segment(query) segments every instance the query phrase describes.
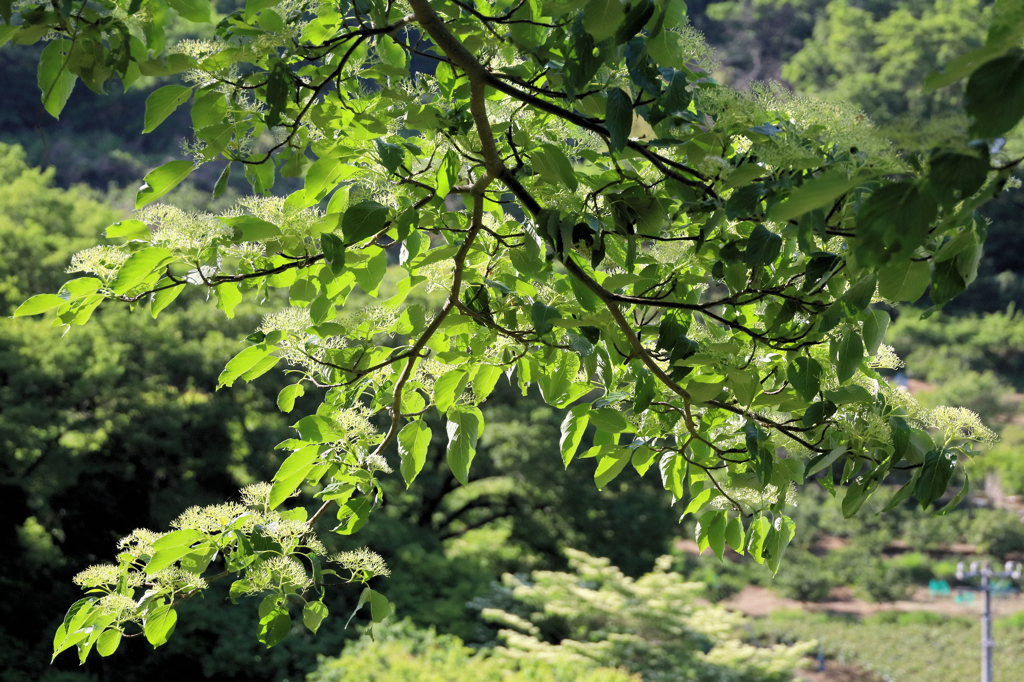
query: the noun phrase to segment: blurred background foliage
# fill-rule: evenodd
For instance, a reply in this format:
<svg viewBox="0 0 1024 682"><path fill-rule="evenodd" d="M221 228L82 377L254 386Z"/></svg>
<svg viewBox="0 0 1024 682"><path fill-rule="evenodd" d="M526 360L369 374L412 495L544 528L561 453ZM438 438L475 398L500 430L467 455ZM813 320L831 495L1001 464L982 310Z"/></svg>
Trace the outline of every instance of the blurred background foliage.
<svg viewBox="0 0 1024 682"><path fill-rule="evenodd" d="M0 680L164 680L173 675L253 682L377 680L510 680L623 682L654 673L625 659L581 660L554 652L564 634L537 605L517 600L506 572L528 582L532 571L572 571L566 549L608 559L624 581L649 574L661 554L711 603L731 598L748 585L764 585L791 599L814 603L846 587L866 602L901 600L935 579L950 579L962 554L999 560L1024 556L1024 530L1011 495L1024 495L1024 422L1018 410L1024 385L1024 251L1020 222L1024 194L1008 191L987 207L988 237L978 279L940 314L924 319L912 309L900 309L888 337L907 366L893 381L908 381L921 401L973 408L1002 435L1002 442L975 459L973 485L1006 508L976 508L980 495L949 516L927 517L906 505L886 515L842 519L839 502L811 483L793 514L801 532L776 580L735 557L723 563L684 551L692 531L653 480L625 474L598 493L587 462L563 471L556 444L562 415L504 382L495 392L470 486L458 487L443 463L443 429L433 424L436 440L427 465L411 491L392 476L385 512L354 538L325 538L339 549L368 545L388 559L394 577L382 586L404 620L372 642L341 626L357 595L337 592L329 604L333 615L315 638L298 632L270 652L257 644L255 603L227 609L221 592L186 604L177 637L156 651L137 639L125 642L117 656L78 667L69 656L49 667L50 634L77 593L70 576L109 555L117 539L137 527L163 527L185 507L231 499L240 485L269 478L279 462L275 449L305 406L286 416L274 404L285 377L271 372L255 383L215 392L216 378L240 338L257 326L261 308L248 298L228 321L201 295L189 291L157 319L109 306L63 337L43 319L9 319L15 305L34 293L58 289L71 253L99 242L104 227L127 216L134 190L145 171L174 157L188 132L188 114L174 114L157 136L141 135L144 97L161 82L148 78L128 92L100 97L78 88L58 122L44 114L36 94L34 49L9 45L0 51L0 183L0 512L0 585L9 597L0 604ZM689 18L717 51L717 78L741 85L774 79L802 94L852 101L898 144L963 125L958 87L925 94L920 84L931 69L980 44L991 3L978 0L739 0L723 2L689 1ZM818 637L829 654L866 662L877 652L876 674L931 681L905 657L874 649L884 641L906 653L911 639L947 642L943 655L964 649L974 671L975 626L932 614L851 622L800 612L759 621L755 629L729 624L720 652ZM239 185L211 204L212 178L200 172L169 198L182 209L218 211L246 190ZM541 623L534 657L519 658L487 608ZM721 679L790 679L750 676L735 657L723 664ZM572 636L599 643L609 630L587 624ZM1010 642L1024 642L1024 625L1010 619L1002 626ZM867 503L880 509L888 496L882 491ZM240 3L221 0L221 13ZM581 574L560 573L569 584Z"/></svg>

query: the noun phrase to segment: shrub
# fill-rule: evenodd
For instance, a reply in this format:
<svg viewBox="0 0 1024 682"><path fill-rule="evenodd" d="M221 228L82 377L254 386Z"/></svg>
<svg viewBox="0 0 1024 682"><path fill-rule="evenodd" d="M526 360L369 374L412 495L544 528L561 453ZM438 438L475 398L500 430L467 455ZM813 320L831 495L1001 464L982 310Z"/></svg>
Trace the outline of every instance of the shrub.
<svg viewBox="0 0 1024 682"><path fill-rule="evenodd" d="M676 682L684 670L687 682L783 682L791 679L793 670L814 643L801 643L794 646L756 647L739 641L735 632L749 621L740 614L695 603L703 590L702 584L686 582L680 574L669 571L671 557L660 558L654 570L634 580L607 561L569 550L568 554L573 573L535 571L528 577L503 576L507 587L511 589L516 602L530 610L511 613L498 609L484 609L483 616L503 627L498 633L505 645L497 650L505 656L574 660L584 656L598 666L613 667L624 666L632 672L641 673L645 682Z"/></svg>
<svg viewBox="0 0 1024 682"><path fill-rule="evenodd" d="M407 619L399 623L375 629L375 640L365 636L347 646L341 656L322 660L317 670L307 676L307 682L639 682L639 678L620 670L596 667L586 661L527 659L514 659L473 651L454 635L438 635L433 629L419 630Z"/></svg>
<svg viewBox="0 0 1024 682"><path fill-rule="evenodd" d="M895 556L887 561L888 566L902 570L910 581L917 584L926 584L935 577L930 557L920 552L911 552Z"/></svg>
<svg viewBox="0 0 1024 682"><path fill-rule="evenodd" d="M690 581L702 583L705 587L704 597L710 602L715 603L728 599L749 585L763 584L767 579L764 571L746 561L735 562L729 561L719 562L681 552L673 557L672 569L686 577Z"/></svg>
<svg viewBox="0 0 1024 682"><path fill-rule="evenodd" d="M875 602L893 602L908 598L912 593L914 588L910 577L911 573L904 567L887 562L878 557L874 557L861 565L857 566L855 578L853 582L855 594L866 601Z"/></svg>
<svg viewBox="0 0 1024 682"><path fill-rule="evenodd" d="M977 546L979 552L993 555L1002 562L1009 553L1024 552L1024 524L1016 513L1010 511L985 509L978 511L969 529L969 537Z"/></svg>
<svg viewBox="0 0 1024 682"><path fill-rule="evenodd" d="M1024 443L1024 428L1014 424L1009 424L1001 431L1001 441L988 450L979 460L980 465L987 470L995 471L999 477L1001 487L1006 494L1024 494L1024 459L1019 454Z"/></svg>
<svg viewBox="0 0 1024 682"><path fill-rule="evenodd" d="M1003 628L1020 630L1024 630L1024 611L1021 611L1006 617L1000 618L995 621L996 627Z"/></svg>
<svg viewBox="0 0 1024 682"><path fill-rule="evenodd" d="M801 553L791 557L789 562L782 567L772 584L776 591L788 598L806 602L815 602L827 600L833 581L825 561L809 553Z"/></svg>
<svg viewBox="0 0 1024 682"><path fill-rule="evenodd" d="M889 625L893 624L900 625L943 625L952 620L944 615L926 611L911 611L907 612L889 611L883 611L868 616L863 619L864 625Z"/></svg>

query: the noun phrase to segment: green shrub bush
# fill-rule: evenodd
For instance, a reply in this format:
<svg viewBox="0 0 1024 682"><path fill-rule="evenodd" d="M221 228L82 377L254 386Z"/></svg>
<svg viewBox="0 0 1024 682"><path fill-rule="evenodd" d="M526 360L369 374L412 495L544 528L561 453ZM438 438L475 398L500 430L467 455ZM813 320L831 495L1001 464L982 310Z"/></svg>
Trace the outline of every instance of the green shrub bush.
<svg viewBox="0 0 1024 682"><path fill-rule="evenodd" d="M931 558L926 554L919 552L910 552L897 555L887 560L887 564L902 571L909 581L918 584L926 584L936 577L932 564Z"/></svg>
<svg viewBox="0 0 1024 682"><path fill-rule="evenodd" d="M1020 630L1024 630L1024 611L1021 611L1014 614L1001 618L995 620L995 627L1002 628Z"/></svg>
<svg viewBox="0 0 1024 682"><path fill-rule="evenodd" d="M640 677L621 670L596 667L586 661L562 659L513 659L467 648L455 635L438 635L433 629L419 630L407 619L398 623L375 629L375 639L365 636L349 645L338 658L323 658L317 670L307 676L307 682L640 682Z"/></svg>
<svg viewBox="0 0 1024 682"><path fill-rule="evenodd" d="M806 602L819 602L827 599L833 583L833 579L827 565L826 561L808 552L792 555L787 563L776 576L772 584L776 591L788 598Z"/></svg>
<svg viewBox="0 0 1024 682"><path fill-rule="evenodd" d="M911 571L902 566L892 564L876 556L871 558L856 566L855 577L852 582L855 595L866 601L875 602L894 602L908 598L913 592L914 587L911 577Z"/></svg>
<svg viewBox="0 0 1024 682"><path fill-rule="evenodd" d="M810 641L789 646L759 647L741 641L740 635L749 621L741 614L697 603L704 590L703 584L686 582L682 576L669 570L672 560L669 556L658 560L654 570L634 580L626 576L606 559L599 559L574 551L567 551L573 572L534 571L528 576L504 576L505 590L510 590L519 607L512 612L495 608L483 608L482 616L501 627L498 634L504 645L496 651L511 657L577 660L580 656L592 661L595 666L612 667L624 666L632 672L642 674L645 682L787 682L806 653L816 646Z"/></svg>
<svg viewBox="0 0 1024 682"><path fill-rule="evenodd" d="M882 611L866 616L863 620L864 625L943 625L954 620L944 615L927 611L910 611L906 612L892 611Z"/></svg>
<svg viewBox="0 0 1024 682"><path fill-rule="evenodd" d="M977 512L970 527L970 534L980 553L990 554L1002 561L1011 553L1024 552L1024 524L1014 511L984 509Z"/></svg>

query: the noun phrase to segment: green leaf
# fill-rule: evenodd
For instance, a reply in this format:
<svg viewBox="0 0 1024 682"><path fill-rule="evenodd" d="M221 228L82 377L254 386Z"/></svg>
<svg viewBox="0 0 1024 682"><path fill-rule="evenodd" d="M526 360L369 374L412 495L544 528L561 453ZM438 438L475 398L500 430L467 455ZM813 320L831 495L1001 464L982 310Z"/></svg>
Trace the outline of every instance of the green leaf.
<svg viewBox="0 0 1024 682"><path fill-rule="evenodd" d="M226 99L224 93L216 91L208 91L198 90L191 109L191 117L194 130L200 130L223 122L227 109Z"/></svg>
<svg viewBox="0 0 1024 682"><path fill-rule="evenodd" d="M117 649L120 643L122 635L121 629L111 628L106 630L102 633L97 641L96 648L101 657L107 657L113 654Z"/></svg>
<svg viewBox="0 0 1024 682"><path fill-rule="evenodd" d="M632 5L626 15L624 21L620 24L615 33L615 44L620 45L627 42L637 35L654 15L655 7L654 3L649 0L640 0Z"/></svg>
<svg viewBox="0 0 1024 682"><path fill-rule="evenodd" d="M553 328L552 321L562 319L562 316L556 308L548 306L540 301L535 301L531 308L531 317L536 333L541 336L550 332Z"/></svg>
<svg viewBox="0 0 1024 682"><path fill-rule="evenodd" d="M923 509L939 499L945 492L954 469L956 461L954 457L940 449L932 449L926 456L914 492Z"/></svg>
<svg viewBox="0 0 1024 682"><path fill-rule="evenodd" d="M930 280L930 269L927 262L917 262L905 260L894 262L880 269L878 273L878 294L887 299L898 302L916 302L927 290Z"/></svg>
<svg viewBox="0 0 1024 682"><path fill-rule="evenodd" d="M382 231L388 219L390 208L375 201L366 200L349 207L345 212L342 219L342 230L347 244L356 244Z"/></svg>
<svg viewBox="0 0 1024 682"><path fill-rule="evenodd" d="M937 215L937 204L929 192L924 191L915 183L904 181L882 186L862 203L856 217L857 238L855 247L858 255L867 264L883 264L893 260L907 259L928 239L930 225Z"/></svg>
<svg viewBox="0 0 1024 682"><path fill-rule="evenodd" d="M633 117L633 111L632 98L619 88L614 88L609 91L606 109L606 116L605 123L610 135L609 148L612 152L618 152L626 147L632 127ZM621 9L618 0L608 0L613 4ZM602 0L593 0L592 4Z"/></svg>
<svg viewBox="0 0 1024 682"><path fill-rule="evenodd" d="M284 640L291 629L291 619L288 613L284 611L275 610L260 620L260 628L258 636L260 642L270 648Z"/></svg>
<svg viewBox="0 0 1024 682"><path fill-rule="evenodd" d="M146 99L145 107L144 128L143 133L152 132L180 106L188 101L192 93L192 87L173 85L166 85L152 92Z"/></svg>
<svg viewBox="0 0 1024 682"><path fill-rule="evenodd" d="M268 501L268 507L273 510L290 497L310 472L319 458L320 446L313 444L296 451L285 460L274 476L274 481Z"/></svg>
<svg viewBox="0 0 1024 682"><path fill-rule="evenodd" d="M929 93L935 90L952 84L971 74L981 65L1004 52L1005 46L996 47L992 46L983 46L956 57L949 62L940 70L932 72L926 77L923 88L923 93Z"/></svg>
<svg viewBox="0 0 1024 682"><path fill-rule="evenodd" d="M770 220L780 223L797 218L815 209L830 207L840 197L865 182L871 176L856 176L852 178L840 171L829 171L821 175L806 181L784 200L773 205L769 210L767 216Z"/></svg>
<svg viewBox="0 0 1024 682"><path fill-rule="evenodd" d="M929 161L929 182L934 198L944 207L953 207L958 202L969 198L983 186L990 169L988 155L979 156L945 151L934 155Z"/></svg>
<svg viewBox="0 0 1024 682"><path fill-rule="evenodd" d="M868 307L875 293L877 286L877 276L874 274L869 274L860 279L849 287L840 300L849 315L856 315Z"/></svg>
<svg viewBox="0 0 1024 682"><path fill-rule="evenodd" d="M422 419L408 423L398 434L398 449L401 459L400 471L408 489L422 469L425 463L427 452L432 436L432 431Z"/></svg>
<svg viewBox="0 0 1024 682"><path fill-rule="evenodd" d="M709 401L717 397L725 386L725 382L721 381L710 381L705 377L697 377L686 384L685 389L689 394L692 401L697 403Z"/></svg>
<svg viewBox="0 0 1024 682"><path fill-rule="evenodd" d="M374 623L380 623L393 613L393 607L383 594L376 591L371 590L369 598L371 613L371 618Z"/></svg>
<svg viewBox="0 0 1024 682"><path fill-rule="evenodd" d="M883 310L870 310L867 317L864 322L862 330L865 347L865 351L867 355L872 357L876 355L885 335L890 319L889 314Z"/></svg>
<svg viewBox="0 0 1024 682"><path fill-rule="evenodd" d="M467 485L470 466L475 456L479 431L482 426L482 421L477 410L456 407L452 407L447 412L447 432L449 440L447 450L447 463L458 481L463 485Z"/></svg>
<svg viewBox="0 0 1024 682"><path fill-rule="evenodd" d="M545 367L545 371L538 377L538 382L542 399L548 404L559 408L563 408L583 394L591 390L590 385L581 385L573 383L580 366L580 359L573 353L560 353L558 361Z"/></svg>
<svg viewBox="0 0 1024 682"><path fill-rule="evenodd" d="M58 118L73 91L77 77L67 69L73 42L62 38L50 42L42 52L39 62L38 71L38 84L41 91L41 99L44 107L54 118Z"/></svg>
<svg viewBox="0 0 1024 682"><path fill-rule="evenodd" d="M611 408L600 408L589 412L590 419L598 429L612 434L630 430L630 426L623 415L618 410Z"/></svg>
<svg viewBox="0 0 1024 682"><path fill-rule="evenodd" d="M8 24L0 26L0 47L2 47L21 30L21 26L17 25ZM0 0L0 16L3 16L5 21L10 22L10 12L11 0Z"/></svg>
<svg viewBox="0 0 1024 682"><path fill-rule="evenodd" d="M293 426L298 430L303 441L310 443L323 443L343 439L346 435L345 431L339 427L336 422L317 415L310 415L301 419Z"/></svg>
<svg viewBox="0 0 1024 682"><path fill-rule="evenodd" d="M230 282L221 284L214 288L218 303L217 308L225 312L226 317L230 319L234 319L234 309L242 300L242 294L239 285Z"/></svg>
<svg viewBox="0 0 1024 682"><path fill-rule="evenodd" d="M629 448L612 444L601 447L597 457L597 466L594 476L596 486L599 491L617 477L631 460L632 452Z"/></svg>
<svg viewBox="0 0 1024 682"><path fill-rule="evenodd" d="M935 515L943 516L952 511L954 511L965 498L969 490L969 479L965 471L964 478L965 478L963 487L954 498L940 509L935 512Z"/></svg>
<svg viewBox="0 0 1024 682"><path fill-rule="evenodd" d="M767 265L773 263L780 253L782 245L782 237L770 231L761 224L756 225L747 242L745 254L745 262L750 267Z"/></svg>
<svg viewBox="0 0 1024 682"><path fill-rule="evenodd" d="M232 240L235 243L264 241L281 235L282 233L278 226L251 215L243 215L234 217L219 217L219 221L234 229Z"/></svg>
<svg viewBox="0 0 1024 682"><path fill-rule="evenodd" d="M278 407L282 412L289 413L293 410L296 399L304 395L304 388L301 382L294 384L285 387L279 392L276 403Z"/></svg>
<svg viewBox="0 0 1024 682"><path fill-rule="evenodd" d="M823 371L821 364L816 359L801 356L794 359L790 364L787 370L787 376L790 383L804 401L812 401L820 389L820 382Z"/></svg>
<svg viewBox="0 0 1024 682"><path fill-rule="evenodd" d="M145 567L146 574L151 575L171 565L180 558L193 551L192 546L196 543L206 538L205 534L193 529L184 529L169 533L161 537L153 543L155 553Z"/></svg>
<svg viewBox="0 0 1024 682"><path fill-rule="evenodd" d="M148 226L143 222L139 220L123 220L115 223L106 228L103 235L107 238L121 238L126 237L132 239L136 238L143 239L149 239L152 234Z"/></svg>
<svg viewBox="0 0 1024 682"><path fill-rule="evenodd" d="M730 547L740 555L744 554L745 540L743 525L740 517L734 517L728 521L725 532L725 540L729 547Z"/></svg>
<svg viewBox="0 0 1024 682"><path fill-rule="evenodd" d="M811 403L806 409L801 418L802 425L807 429L823 423L834 415L837 410L837 404L829 399ZM827 394L833 392L825 392Z"/></svg>
<svg viewBox="0 0 1024 682"><path fill-rule="evenodd" d="M853 517L859 510L863 504L871 494L878 487L878 480L870 475L866 475L857 478L854 483L847 488L842 501L842 510L844 517L848 519Z"/></svg>
<svg viewBox="0 0 1024 682"><path fill-rule="evenodd" d="M846 330L838 344L837 351L837 362L836 366L837 378L841 384L853 377L864 358L864 347L859 332L851 328Z"/></svg>
<svg viewBox="0 0 1024 682"><path fill-rule="evenodd" d="M229 592L229 599L233 604L237 603L237 599L250 593L252 589L252 584L249 580L241 579L233 582L230 587Z"/></svg>
<svg viewBox="0 0 1024 682"><path fill-rule="evenodd" d="M765 516L760 516L752 521L748 529L747 540L747 552L760 564L765 564L764 547L765 541L772 527L771 523Z"/></svg>
<svg viewBox="0 0 1024 682"><path fill-rule="evenodd" d="M784 551L795 534L795 523L788 517L779 515L765 537L762 548L762 554L770 570L774 573L778 573Z"/></svg>
<svg viewBox="0 0 1024 682"><path fill-rule="evenodd" d="M155 169L145 176L145 183L136 194L135 208L139 209L161 198L173 189L192 173L194 166L192 161L179 160L170 162Z"/></svg>
<svg viewBox="0 0 1024 682"><path fill-rule="evenodd" d="M1024 117L1024 51L1015 48L1008 51L1006 55L990 61L977 68L968 80L964 93L964 109L972 120L969 130L971 135L987 139L996 138L1008 132Z"/></svg>
<svg viewBox="0 0 1024 682"><path fill-rule="evenodd" d="M902 486L890 499L881 511L884 513L890 511L898 506L910 497L914 492L919 476L919 469L912 477L909 482Z"/></svg>
<svg viewBox="0 0 1024 682"><path fill-rule="evenodd" d="M459 369L454 369L443 373L434 383L434 403L440 413L446 413L464 391L469 381L469 375L466 371Z"/></svg>
<svg viewBox="0 0 1024 682"><path fill-rule="evenodd" d="M309 630L315 634L323 621L328 617L329 611L322 601L307 602L303 609L303 623Z"/></svg>
<svg viewBox="0 0 1024 682"><path fill-rule="evenodd" d="M13 316L17 317L41 314L59 307L67 302L65 299L55 294L40 294L31 297L19 306Z"/></svg>
<svg viewBox="0 0 1024 682"><path fill-rule="evenodd" d="M646 445L642 445L634 450L630 462L640 476L644 476L658 454L657 450Z"/></svg>
<svg viewBox="0 0 1024 682"><path fill-rule="evenodd" d="M175 285L158 291L152 295L151 314L154 319L158 316L158 314L177 298L185 290L185 285Z"/></svg>
<svg viewBox="0 0 1024 682"><path fill-rule="evenodd" d="M97 597L86 597L75 602L69 609L61 626L57 629L53 641L53 660L58 654L90 636L90 632L84 629L87 625L95 620L100 612L93 607Z"/></svg>
<svg viewBox="0 0 1024 682"><path fill-rule="evenodd" d="M613 36L624 18L624 7L618 0L590 0L584 8L582 22L584 29L593 36L595 44Z"/></svg>
<svg viewBox="0 0 1024 682"><path fill-rule="evenodd" d="M230 177L230 173L232 164L229 162L222 171L217 180L213 191L213 198L216 199L223 195L227 188Z"/></svg>
<svg viewBox="0 0 1024 682"><path fill-rule="evenodd" d="M381 62L391 67L398 68L403 68L407 67L408 58L404 49L390 36L385 35L379 37L377 41L377 52L381 59Z"/></svg>
<svg viewBox="0 0 1024 682"><path fill-rule="evenodd" d="M167 0L169 5L182 17L194 23L211 23L211 3L206 0Z"/></svg>
<svg viewBox="0 0 1024 682"><path fill-rule="evenodd" d="M234 381L253 368L270 354L275 348L268 346L251 346L241 351L228 362L218 379L218 388L224 386L231 387Z"/></svg>
<svg viewBox="0 0 1024 682"><path fill-rule="evenodd" d="M487 399L493 391L502 373L502 369L497 366L488 364L481 364L473 374L471 381L475 398L478 403L482 402Z"/></svg>
<svg viewBox="0 0 1024 682"><path fill-rule="evenodd" d="M172 633L177 620L177 612L167 604L161 604L147 614L144 621L144 632L149 643L156 647L164 644Z"/></svg>
<svg viewBox="0 0 1024 682"><path fill-rule="evenodd" d="M332 531L342 535L350 535L356 533L365 525L371 510L371 501L365 497L361 497L349 501L341 506L338 511L339 526Z"/></svg>
<svg viewBox="0 0 1024 682"><path fill-rule="evenodd" d="M437 174L437 195L443 198L450 192L450 188L458 184L459 177L458 173L461 168L461 162L460 158L454 150L449 150L442 159Z"/></svg>
<svg viewBox="0 0 1024 682"><path fill-rule="evenodd" d="M685 516L698 511L707 504L712 498L718 494L717 489L710 487L695 495L688 504L680 519L681 522Z"/></svg>
<svg viewBox="0 0 1024 682"><path fill-rule="evenodd" d="M335 235L329 233L321 234L321 247L323 250L325 261L332 266L334 274L339 274L344 267L346 248L344 242Z"/></svg>
<svg viewBox="0 0 1024 682"><path fill-rule="evenodd" d="M681 456L675 453L669 452L662 456L660 463L660 468L663 486L667 491L671 492L675 500L679 500L683 498L684 493L683 484L686 476L687 464L686 460Z"/></svg>
<svg viewBox="0 0 1024 682"><path fill-rule="evenodd" d="M578 187L578 180L569 159L561 149L549 143L544 143L531 156L534 168L543 179L553 184L562 184L574 193Z"/></svg>
<svg viewBox="0 0 1024 682"><path fill-rule="evenodd" d="M307 171L304 181L306 202L311 204L335 187L337 183L354 173L350 166L346 165L342 159L326 157L318 160L311 165ZM344 192L344 187L338 192Z"/></svg>
<svg viewBox="0 0 1024 682"><path fill-rule="evenodd" d="M745 220L760 212L761 199L764 188L762 184L748 184L734 190L725 205L726 215L730 220Z"/></svg>
<svg viewBox="0 0 1024 682"><path fill-rule="evenodd" d="M727 515L725 511L712 510L704 514L697 526L698 543L700 543L700 537L704 539L708 546L720 560L724 560L725 535L727 524Z"/></svg>
<svg viewBox="0 0 1024 682"><path fill-rule="evenodd" d="M134 253L120 266L116 279L109 285L114 294L125 294L143 283L155 272L174 260L173 254L168 249L157 247L148 247Z"/></svg>
<svg viewBox="0 0 1024 682"><path fill-rule="evenodd" d="M566 414L561 425L561 431L559 446L564 466L568 467L579 446L589 421L588 414L591 406L587 403L572 407Z"/></svg>
<svg viewBox="0 0 1024 682"><path fill-rule="evenodd" d="M379 139L375 141L375 146L383 166L391 173L395 173L404 161L405 155L405 148ZM405 53L399 47L399 52Z"/></svg>

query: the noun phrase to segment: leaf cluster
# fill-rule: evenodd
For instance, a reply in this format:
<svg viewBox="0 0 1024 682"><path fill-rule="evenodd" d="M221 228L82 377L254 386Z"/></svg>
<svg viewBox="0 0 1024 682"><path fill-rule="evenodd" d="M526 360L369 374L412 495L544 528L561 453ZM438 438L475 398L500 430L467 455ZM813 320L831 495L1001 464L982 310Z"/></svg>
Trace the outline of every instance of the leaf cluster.
<svg viewBox="0 0 1024 682"><path fill-rule="evenodd" d="M302 418L269 494L268 514L305 482L324 487L309 527L336 504L339 534L353 534L382 501L376 473L389 471L385 450L396 443L407 485L420 474L432 433L422 417L432 409L446 421L447 463L456 480L468 484L485 420L480 407L503 375L566 413L558 446L563 463L593 458L598 489L632 465L641 476L656 466L664 488L700 517L696 540L721 555L727 543L775 571L796 529L786 513L791 486L824 471L823 485L849 484L842 511L850 517L893 471L913 474L889 508L914 495L925 508L942 496L960 457L988 435L963 412L928 413L879 375L899 362L883 341L890 317L871 303L916 301L927 291L937 310L975 278L986 226L974 211L1003 188L1013 167L991 142L1020 120L1019 29L1011 2L998 6L985 50L956 60L928 84L938 88L968 76L966 108L976 140L943 141L925 155L904 160L871 134L864 118L762 89L743 95L718 84L706 73L681 0L462 3L440 0L332 5L254 0L217 22L213 41L172 46L162 59L164 0L137 0L128 7L25 8L17 25L5 10L0 39L29 43L54 33L39 62L44 105L56 116L78 78L96 90L115 74L128 84L137 73L182 73L186 85L167 85L149 95L145 127L148 132L189 101L195 134L191 160L174 160L150 172L135 201L142 210L174 189L200 164L226 162L214 194L222 194L233 166L243 168L256 196L223 215L189 215L150 208L108 229L106 237L122 241L78 253L71 266L87 275L25 302L15 316L56 311L55 326L81 325L107 299L159 313L190 285L211 291L228 318L246 294L290 305L270 313L220 375L219 386L255 380L283 361L297 380L277 400L286 413L311 386L324 398L316 413ZM190 22L212 21L207 4L176 0L169 5ZM270 197L276 177L303 177L303 188L285 197ZM286 632L281 601L260 612L272 634ZM417 286L444 292L439 308L407 302ZM381 303L348 313L345 305L356 287ZM404 271L394 286L383 286L390 262ZM365 592L376 617L387 609ZM577 452L588 428L594 446Z"/></svg>

